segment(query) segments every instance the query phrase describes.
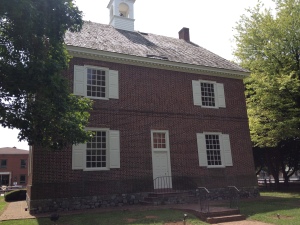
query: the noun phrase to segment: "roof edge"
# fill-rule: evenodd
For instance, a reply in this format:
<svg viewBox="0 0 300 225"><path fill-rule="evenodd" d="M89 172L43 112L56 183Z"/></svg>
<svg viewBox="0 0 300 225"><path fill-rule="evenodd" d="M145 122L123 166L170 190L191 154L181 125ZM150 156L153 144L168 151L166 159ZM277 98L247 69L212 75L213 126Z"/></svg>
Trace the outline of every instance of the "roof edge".
<svg viewBox="0 0 300 225"><path fill-rule="evenodd" d="M190 64L176 62L156 59L136 56L112 52L91 49L74 46L68 45L66 47L69 52L72 56L94 59L125 64L155 68L185 72L222 77L227 77L237 79L243 79L249 76L251 72L246 72L219 68L209 67Z"/></svg>

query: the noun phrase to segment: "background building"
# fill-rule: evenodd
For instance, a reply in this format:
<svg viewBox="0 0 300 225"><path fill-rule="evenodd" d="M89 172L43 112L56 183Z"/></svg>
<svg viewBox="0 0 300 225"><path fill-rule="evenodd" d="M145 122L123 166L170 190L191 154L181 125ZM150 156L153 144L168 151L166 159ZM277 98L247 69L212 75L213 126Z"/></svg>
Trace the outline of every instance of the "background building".
<svg viewBox="0 0 300 225"><path fill-rule="evenodd" d="M28 174L27 165L28 161L29 151L20 149L15 148L17 147L10 148L12 147L3 147L5 148L0 148L0 185L4 185L8 186L19 185L26 186L27 184L27 180Z"/></svg>

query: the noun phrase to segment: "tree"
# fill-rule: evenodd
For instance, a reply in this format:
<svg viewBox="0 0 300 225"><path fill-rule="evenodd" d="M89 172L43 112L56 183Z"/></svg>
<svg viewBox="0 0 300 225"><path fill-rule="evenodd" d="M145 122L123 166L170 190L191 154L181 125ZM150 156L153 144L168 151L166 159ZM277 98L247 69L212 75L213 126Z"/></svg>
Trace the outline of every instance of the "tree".
<svg viewBox="0 0 300 225"><path fill-rule="evenodd" d="M70 144L74 144L86 141L90 134L84 130L89 118L88 112L91 108L91 101L83 98L79 98L70 94L70 85L63 75L68 66L69 57L64 44L64 36L66 31L79 32L83 24L81 13L71 0L1 0L0 5L0 124L5 127L20 129L19 140L26 140L31 145L37 144L58 149Z"/></svg>
<svg viewBox="0 0 300 225"><path fill-rule="evenodd" d="M290 139L283 141L279 144L280 148L281 169L286 186L288 186L289 178L294 174L300 169L300 140L298 139Z"/></svg>
<svg viewBox="0 0 300 225"><path fill-rule="evenodd" d="M280 144L287 140L296 140L300 135L300 27L300 0L274 0L276 6L276 10L267 9L263 9L263 5L260 1L254 9L248 9L248 15L243 15L235 28L237 32L235 38L237 47L234 53L241 65L251 71L251 76L245 81L246 87L247 110L248 110L251 138L255 146L262 148L274 149L269 156L269 165L277 165L272 167L274 179L278 174L277 168L280 161L282 150Z"/></svg>

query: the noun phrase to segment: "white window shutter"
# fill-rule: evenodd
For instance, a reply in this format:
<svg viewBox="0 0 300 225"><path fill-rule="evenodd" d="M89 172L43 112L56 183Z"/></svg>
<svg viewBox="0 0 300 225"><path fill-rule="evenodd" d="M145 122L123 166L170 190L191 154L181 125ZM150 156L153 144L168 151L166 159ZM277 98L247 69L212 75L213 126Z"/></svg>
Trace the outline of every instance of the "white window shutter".
<svg viewBox="0 0 300 225"><path fill-rule="evenodd" d="M224 89L224 85L221 83L217 83L216 88L217 86L217 93L218 107L221 108L226 108L225 97Z"/></svg>
<svg viewBox="0 0 300 225"><path fill-rule="evenodd" d="M110 168L120 168L120 132L115 130L110 130L109 133L110 139L109 137L110 146L109 144L110 160Z"/></svg>
<svg viewBox="0 0 300 225"><path fill-rule="evenodd" d="M194 105L196 105L201 106L202 104L201 92L200 81L193 80L192 83L193 95Z"/></svg>
<svg viewBox="0 0 300 225"><path fill-rule="evenodd" d="M119 75L118 71L113 70L109 70L109 98L114 99L119 99Z"/></svg>
<svg viewBox="0 0 300 225"><path fill-rule="evenodd" d="M85 70L84 66L79 66L75 65L74 68L74 94L77 95L82 96L86 96L86 85L85 80L86 68Z"/></svg>
<svg viewBox="0 0 300 225"><path fill-rule="evenodd" d="M230 139L228 134L224 134L222 135L223 143L223 147L225 163L225 166L233 166L232 157L230 142Z"/></svg>
<svg viewBox="0 0 300 225"><path fill-rule="evenodd" d="M79 144L77 145L73 145L72 150L72 168L73 170L77 170L84 169L85 168L86 154L86 144Z"/></svg>
<svg viewBox="0 0 300 225"><path fill-rule="evenodd" d="M205 135L201 133L197 133L197 141L198 149L199 165L201 166L205 166L209 165L207 163L207 155L206 146Z"/></svg>

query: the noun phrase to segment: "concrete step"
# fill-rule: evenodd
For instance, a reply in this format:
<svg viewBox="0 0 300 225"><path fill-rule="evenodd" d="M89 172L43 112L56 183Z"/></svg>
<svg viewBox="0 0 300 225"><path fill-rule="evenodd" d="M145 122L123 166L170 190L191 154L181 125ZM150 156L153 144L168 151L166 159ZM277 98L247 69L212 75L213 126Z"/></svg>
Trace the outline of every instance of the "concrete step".
<svg viewBox="0 0 300 225"><path fill-rule="evenodd" d="M210 217L218 217L227 216L240 214L240 210L238 209L221 209L221 210L206 212L208 213L199 212L204 215L203 216L207 218Z"/></svg>
<svg viewBox="0 0 300 225"><path fill-rule="evenodd" d="M152 192L148 193L148 197L170 197L178 195L190 195L188 191L171 191L167 192Z"/></svg>
<svg viewBox="0 0 300 225"><path fill-rule="evenodd" d="M206 218L206 222L212 224L227 222L229 222L245 220L247 218L243 215L239 214L235 215L232 215L216 217L210 217Z"/></svg>

